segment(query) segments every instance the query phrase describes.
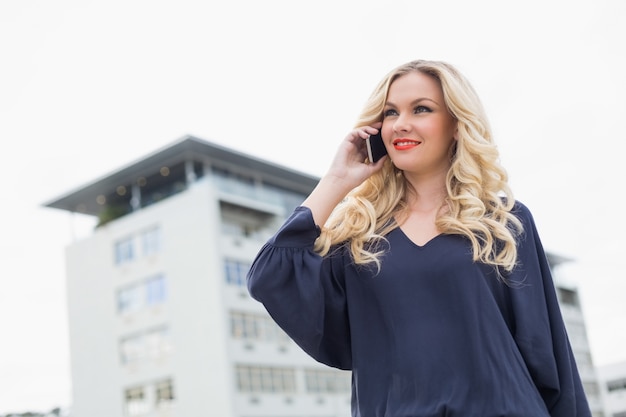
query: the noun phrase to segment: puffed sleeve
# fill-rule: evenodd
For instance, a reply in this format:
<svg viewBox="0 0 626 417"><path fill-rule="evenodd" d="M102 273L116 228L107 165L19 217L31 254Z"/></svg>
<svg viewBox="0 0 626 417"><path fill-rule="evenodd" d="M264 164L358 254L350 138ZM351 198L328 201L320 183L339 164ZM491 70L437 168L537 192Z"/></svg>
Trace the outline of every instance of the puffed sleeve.
<svg viewBox="0 0 626 417"><path fill-rule="evenodd" d="M323 258L313 251L314 242L321 232L315 224L310 209L302 206L296 209L279 230L261 249L252 264L247 277L248 288L252 297L262 303L275 322L309 355L319 362L341 369L347 370L351 369L351 356L350 335L345 296L343 274L344 268L341 256L331 256Z"/></svg>
<svg viewBox="0 0 626 417"><path fill-rule="evenodd" d="M548 262L531 213L523 204L517 203L515 212L525 227L518 246L518 265L509 278L511 283L510 290L514 321L514 337L531 375L552 417L586 417L591 415L565 328Z"/></svg>

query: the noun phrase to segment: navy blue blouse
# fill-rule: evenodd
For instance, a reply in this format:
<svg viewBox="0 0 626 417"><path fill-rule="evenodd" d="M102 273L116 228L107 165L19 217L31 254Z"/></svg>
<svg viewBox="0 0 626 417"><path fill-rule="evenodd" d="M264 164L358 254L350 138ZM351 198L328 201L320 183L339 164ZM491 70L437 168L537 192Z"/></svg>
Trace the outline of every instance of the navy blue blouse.
<svg viewBox="0 0 626 417"><path fill-rule="evenodd" d="M352 371L352 415L358 417L585 417L591 415L568 340L547 261L531 213L519 201L513 209L526 229L518 244L518 266L507 276L508 286L498 279L492 267L473 261L470 242L462 236L441 234L422 246L415 245L398 227L387 235L388 244L379 274L374 267L354 265L347 246L340 245L323 258L312 249L319 232L308 207L298 207L277 233L262 247L248 274L248 286L251 296L261 302L276 322L306 352L317 361L341 369Z"/></svg>

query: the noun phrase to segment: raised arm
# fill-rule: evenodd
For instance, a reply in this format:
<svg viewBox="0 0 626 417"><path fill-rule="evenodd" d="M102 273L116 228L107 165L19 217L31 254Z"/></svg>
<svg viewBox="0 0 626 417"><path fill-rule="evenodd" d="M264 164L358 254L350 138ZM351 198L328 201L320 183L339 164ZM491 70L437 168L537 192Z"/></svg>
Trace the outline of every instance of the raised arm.
<svg viewBox="0 0 626 417"><path fill-rule="evenodd" d="M367 154L364 140L371 134L377 133L377 129L367 126L358 128L349 133L341 143L333 160L327 172L321 179L315 188L302 204L311 210L315 223L320 226L324 225L333 210L351 190L359 185L370 176L382 168L385 157L373 164L366 163Z"/></svg>

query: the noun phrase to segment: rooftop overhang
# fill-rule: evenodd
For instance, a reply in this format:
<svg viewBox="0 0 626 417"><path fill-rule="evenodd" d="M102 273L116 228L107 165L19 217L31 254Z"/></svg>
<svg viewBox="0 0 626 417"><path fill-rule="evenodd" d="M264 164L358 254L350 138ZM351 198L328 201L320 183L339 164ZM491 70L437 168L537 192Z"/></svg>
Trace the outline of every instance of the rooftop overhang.
<svg viewBox="0 0 626 417"><path fill-rule="evenodd" d="M308 194L318 182L319 178L238 152L192 136L185 136L172 144L165 147L72 191L44 203L42 206L95 216L99 214L102 209L102 196L113 195L121 187L137 184L139 180L153 176L165 167L179 166L188 161L214 166L234 171L240 169L244 172L254 172L254 175L264 181L298 192Z"/></svg>

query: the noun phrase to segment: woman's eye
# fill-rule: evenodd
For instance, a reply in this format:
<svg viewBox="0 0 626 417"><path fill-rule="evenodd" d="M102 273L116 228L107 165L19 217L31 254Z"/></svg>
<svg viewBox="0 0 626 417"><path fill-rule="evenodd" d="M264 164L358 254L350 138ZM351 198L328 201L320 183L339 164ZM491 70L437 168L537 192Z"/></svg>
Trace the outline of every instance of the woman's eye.
<svg viewBox="0 0 626 417"><path fill-rule="evenodd" d="M383 117L391 116L396 115L397 115L397 113L396 111L392 109L388 109L383 112Z"/></svg>
<svg viewBox="0 0 626 417"><path fill-rule="evenodd" d="M431 112L431 109L425 106L416 106L414 110L415 113L420 113Z"/></svg>

